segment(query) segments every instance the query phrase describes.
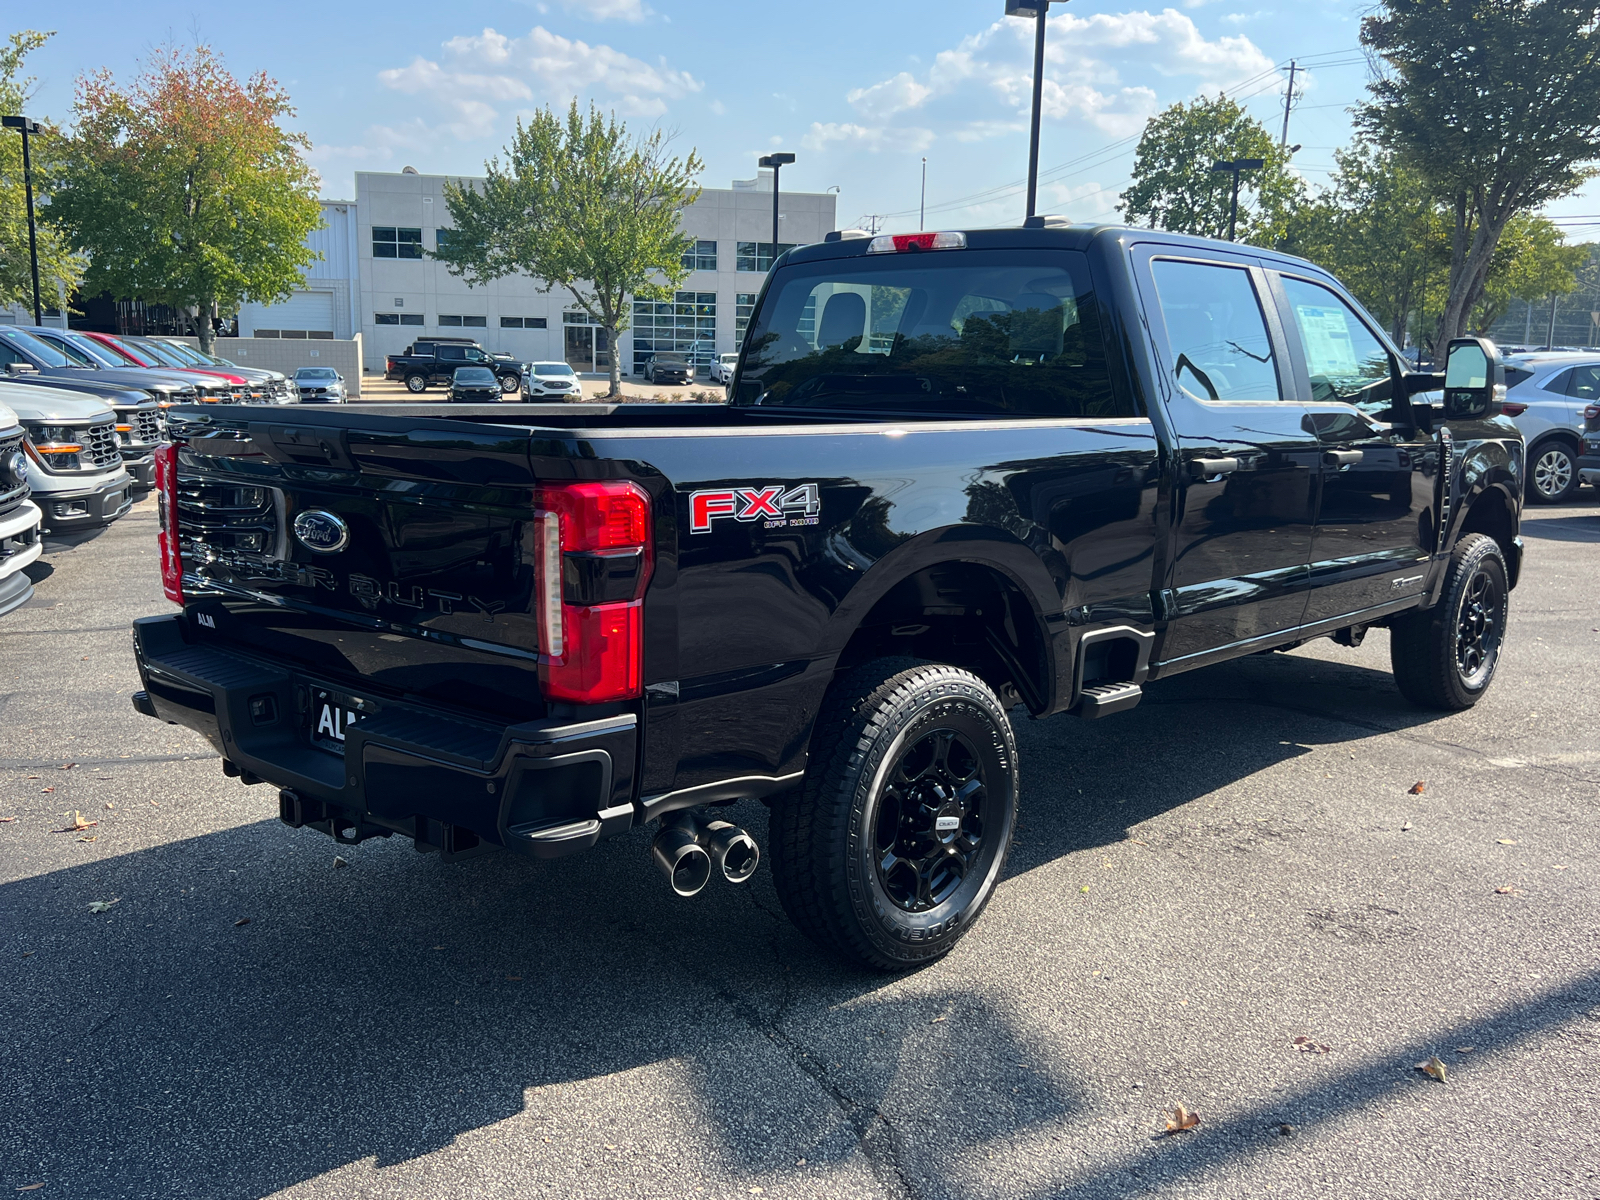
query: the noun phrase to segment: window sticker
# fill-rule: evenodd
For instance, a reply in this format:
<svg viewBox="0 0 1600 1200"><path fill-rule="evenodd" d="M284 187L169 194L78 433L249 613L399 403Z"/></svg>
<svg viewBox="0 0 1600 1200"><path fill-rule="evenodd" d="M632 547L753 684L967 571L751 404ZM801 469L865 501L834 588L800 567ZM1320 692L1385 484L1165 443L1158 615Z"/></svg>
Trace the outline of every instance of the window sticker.
<svg viewBox="0 0 1600 1200"><path fill-rule="evenodd" d="M1362 375L1344 311L1340 308L1331 306L1296 305L1296 314L1304 342L1309 376L1316 377L1344 378Z"/></svg>

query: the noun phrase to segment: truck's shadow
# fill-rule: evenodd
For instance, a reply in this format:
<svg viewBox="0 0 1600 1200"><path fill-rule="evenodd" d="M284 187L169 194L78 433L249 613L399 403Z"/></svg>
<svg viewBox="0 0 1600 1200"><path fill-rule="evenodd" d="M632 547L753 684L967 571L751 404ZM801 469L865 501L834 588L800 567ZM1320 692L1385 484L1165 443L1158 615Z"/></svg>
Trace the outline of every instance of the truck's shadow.
<svg viewBox="0 0 1600 1200"><path fill-rule="evenodd" d="M10 1187L48 1178L54 1195L256 1198L370 1157L381 1167L410 1159L525 1111L550 1125L552 1144L520 1131L532 1154L563 1164L633 1138L639 1115L623 1108L609 1075L645 1072L647 1092L679 1097L678 1111L656 1117L698 1127L707 1178L826 1165L865 1150L880 1174L940 1175L928 1147L950 1164L981 1143L1061 1122L1083 1107L1070 1062L1036 1062L1025 1034L975 989L854 973L815 950L780 915L764 871L747 891L718 887L692 902L674 902L644 860L643 836L621 839L580 858L535 867L503 855L447 867L390 842L345 851L354 865L333 869L333 843L265 821L0 887L6 946L0 975L8 1037L0 1043L0 1161ZM1370 735L1373 726L1419 722L1378 672L1323 662L1261 659L1209 672L1194 706L1182 679L1153 687L1149 705L1115 721L1022 723L1027 821L1012 872L1124 836L1128 825L1305 751L1297 742ZM1338 706L1340 690L1361 695L1364 727L1269 708L1305 691L1307 672L1323 676L1317 699ZM880 1112L919 1112L908 1163L902 1134ZM742 804L739 816L764 836L760 807ZM87 915L90 900L121 898L106 916ZM590 1129L588 1145L570 1144L574 1126Z"/></svg>

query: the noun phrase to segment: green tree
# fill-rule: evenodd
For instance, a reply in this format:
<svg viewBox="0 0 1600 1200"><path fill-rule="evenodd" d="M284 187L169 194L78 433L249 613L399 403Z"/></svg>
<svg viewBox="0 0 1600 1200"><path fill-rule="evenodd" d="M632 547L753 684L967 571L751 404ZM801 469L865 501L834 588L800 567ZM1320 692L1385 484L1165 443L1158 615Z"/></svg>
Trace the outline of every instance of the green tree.
<svg viewBox="0 0 1600 1200"><path fill-rule="evenodd" d="M43 45L54 33L29 30L11 34L6 45L0 48L0 113L26 115L40 121L40 133L29 137L36 210L36 229L42 304L55 306L58 281L70 294L82 278L84 263L50 221L49 203L58 168L62 137L59 129L28 110L33 80L20 74L27 54ZM21 138L15 130L0 130L0 307L19 306L32 309L32 289Z"/></svg>
<svg viewBox="0 0 1600 1200"><path fill-rule="evenodd" d="M205 350L215 341L214 320L249 300L267 304L285 298L303 283L303 271L318 256L305 245L307 235L322 224L316 178L303 156L309 140L281 126L294 113L284 90L262 72L240 84L210 47L202 44L186 50L168 47L155 52L131 87L119 88L108 71L80 79L75 104L76 129L66 151L60 187L51 212L91 260L86 283L93 290L167 305L188 315Z"/></svg>
<svg viewBox="0 0 1600 1200"><path fill-rule="evenodd" d="M1394 154L1359 140L1349 150L1335 151L1336 168L1328 189L1301 210L1293 223L1295 252L1315 261L1336 275L1385 326L1396 343L1404 345L1413 327L1422 339L1421 314L1438 309L1445 294L1449 238L1444 213L1423 178Z"/></svg>
<svg viewBox="0 0 1600 1200"><path fill-rule="evenodd" d="M642 139L630 139L625 125L591 107L585 116L574 100L564 120L553 109L541 108L525 123L519 121L502 166L499 157L489 161L482 185L447 184L446 201L454 227L449 243L434 255L472 285L519 272L570 292L576 303L606 330L611 345L610 396L621 394L617 338L631 323L631 298L667 300L689 274L681 260L691 241L680 231L679 212L699 195L695 179L704 166L692 149L685 159L668 156L668 138L658 129Z"/></svg>
<svg viewBox="0 0 1600 1200"><path fill-rule="evenodd" d="M1556 295L1571 295L1579 286L1578 271L1589 259L1589 246L1567 246L1561 231L1545 218L1519 214L1508 221L1493 256L1480 300L1470 314L1468 328L1484 336L1507 312L1516 298L1529 303Z"/></svg>
<svg viewBox="0 0 1600 1200"><path fill-rule="evenodd" d="M1600 153L1600 3L1595 0L1383 0L1377 12L1363 20L1361 40L1372 54L1378 73L1370 87L1372 99L1357 110L1357 126L1414 167L1448 209L1450 224L1449 291L1437 325L1436 344L1460 334L1483 297L1497 246L1512 217L1576 190L1593 172L1590 165Z"/></svg>
<svg viewBox="0 0 1600 1200"><path fill-rule="evenodd" d="M1215 161L1257 157L1266 161L1264 167L1241 175L1237 239L1257 245L1274 245L1287 235L1289 218L1305 192L1301 181L1288 170L1288 157L1264 127L1235 102L1222 95L1215 99L1200 98L1191 104L1177 103L1150 119L1138 144L1132 177L1119 208L1131 223L1212 238L1227 238L1231 203L1231 175L1210 170Z"/></svg>

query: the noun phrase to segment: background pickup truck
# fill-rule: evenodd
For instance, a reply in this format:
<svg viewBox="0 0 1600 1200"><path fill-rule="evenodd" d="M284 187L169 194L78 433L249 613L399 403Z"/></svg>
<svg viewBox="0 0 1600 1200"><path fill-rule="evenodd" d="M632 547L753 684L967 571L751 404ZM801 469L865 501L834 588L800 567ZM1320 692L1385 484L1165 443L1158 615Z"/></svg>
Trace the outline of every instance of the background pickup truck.
<svg viewBox="0 0 1600 1200"><path fill-rule="evenodd" d="M387 356L385 378L404 382L409 392L420 393L430 386L449 386L456 368L465 365L482 365L494 370L503 394L519 393L530 373L530 365L489 353L475 343L439 340L418 342L407 348L406 354Z"/></svg>
<svg viewBox="0 0 1600 1200"><path fill-rule="evenodd" d="M758 301L727 405L501 405L273 414L199 406L172 410L172 446L161 453L163 585L182 611L135 622L140 712L201 731L222 752L227 773L278 786L280 817L348 841L399 834L448 857L489 849L550 858L659 821L651 852L677 892L691 896L713 876L747 879L764 847L787 913L818 943L874 968L900 968L948 952L992 895L1011 841L1019 794L1012 712L1101 718L1138 704L1146 681L1324 635L1354 646L1373 625L1389 626L1398 687L1420 706L1471 706L1491 684L1519 566L1524 446L1499 406L1501 369L1488 342L1452 342L1446 377L1408 374L1391 344L1335 281L1309 263L1238 246L1121 228L1058 227L1038 220L1022 229L876 237L842 234L783 256ZM719 806L746 797L770 805L769 828L754 835L715 818Z"/></svg>

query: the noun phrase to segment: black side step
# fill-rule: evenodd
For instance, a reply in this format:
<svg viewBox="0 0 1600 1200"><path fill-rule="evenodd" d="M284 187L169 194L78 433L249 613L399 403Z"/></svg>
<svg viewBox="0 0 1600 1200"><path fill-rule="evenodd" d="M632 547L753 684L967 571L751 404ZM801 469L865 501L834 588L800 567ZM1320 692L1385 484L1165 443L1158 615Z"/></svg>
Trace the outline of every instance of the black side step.
<svg viewBox="0 0 1600 1200"><path fill-rule="evenodd" d="M1143 697L1141 685L1130 682L1115 682L1085 687L1081 692L1082 697L1078 715L1085 719L1094 719L1135 708Z"/></svg>

